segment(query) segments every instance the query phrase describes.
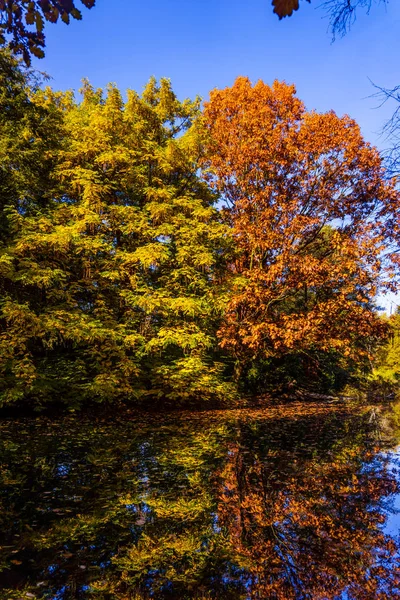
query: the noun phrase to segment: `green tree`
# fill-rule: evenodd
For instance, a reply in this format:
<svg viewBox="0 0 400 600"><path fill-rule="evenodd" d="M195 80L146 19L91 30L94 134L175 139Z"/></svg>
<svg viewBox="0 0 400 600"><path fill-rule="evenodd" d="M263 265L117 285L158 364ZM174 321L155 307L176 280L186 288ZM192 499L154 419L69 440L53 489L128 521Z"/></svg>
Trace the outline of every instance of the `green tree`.
<svg viewBox="0 0 400 600"><path fill-rule="evenodd" d="M28 214L36 208L46 205L52 196L54 187L53 168L55 157L60 146L60 133L61 120L55 106L42 106L33 100L41 82L34 73L21 67L16 59L7 51L1 51L0 56L0 233L3 244L7 237L10 225L7 218L7 210L12 207L20 213Z"/></svg>
<svg viewBox="0 0 400 600"><path fill-rule="evenodd" d="M400 387L400 311L396 314L387 319L389 330L389 334L386 343L382 345L376 355L374 363L374 368L370 378L370 384L373 392L385 395L398 394Z"/></svg>
<svg viewBox="0 0 400 600"><path fill-rule="evenodd" d="M103 399L160 397L173 400L222 396L231 393L221 377L222 365L215 360L215 331L223 303L212 283L223 267L220 256L229 241L228 229L221 222L214 206L215 197L198 177L198 158L202 151L201 133L198 128L199 100L178 102L168 80L150 80L141 97L130 90L126 103L115 86L109 86L106 95L84 82L82 102L77 103L70 93L58 94L48 90L34 92L33 101L38 109L56 115L60 121L60 147L50 175L55 182L49 202L25 211L9 206L7 223L14 234L4 253L3 285L8 291L2 303L1 353L3 374L2 403L29 397L44 401L59 396L72 407L85 399Z"/></svg>

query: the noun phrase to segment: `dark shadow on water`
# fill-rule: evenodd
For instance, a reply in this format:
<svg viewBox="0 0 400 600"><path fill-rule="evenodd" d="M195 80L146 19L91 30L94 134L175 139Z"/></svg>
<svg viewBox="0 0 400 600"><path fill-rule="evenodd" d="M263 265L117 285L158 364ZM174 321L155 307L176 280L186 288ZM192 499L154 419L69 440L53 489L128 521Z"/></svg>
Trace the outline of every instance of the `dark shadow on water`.
<svg viewBox="0 0 400 600"><path fill-rule="evenodd" d="M400 438L397 407L372 411L343 405L294 404L261 409L132 416L127 413L100 419L81 417L6 419L0 423L0 596L2 600L29 598L62 600L77 599L123 600L144 598L196 598L296 600L311 599L370 600L400 597L399 544L398 537L399 477L394 449Z"/></svg>

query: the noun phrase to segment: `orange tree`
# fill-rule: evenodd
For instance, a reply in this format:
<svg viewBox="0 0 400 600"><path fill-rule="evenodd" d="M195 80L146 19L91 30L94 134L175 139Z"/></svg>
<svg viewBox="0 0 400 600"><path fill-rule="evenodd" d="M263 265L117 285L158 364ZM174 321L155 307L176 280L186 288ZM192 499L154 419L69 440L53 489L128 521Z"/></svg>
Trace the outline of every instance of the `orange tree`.
<svg viewBox="0 0 400 600"><path fill-rule="evenodd" d="M333 112L322 114L308 111L296 95L294 86L275 81L271 87L260 81L253 86L247 78L238 78L231 88L213 91L205 108L204 118L209 137L206 160L203 165L206 178L225 200L225 216L231 227L237 249L236 260L230 264L229 295L225 319L219 333L221 346L234 353L240 373L247 359L250 366L257 359L292 355L303 356L308 371L319 370L319 356L333 355L346 364L369 356L375 340L384 332L374 306L374 297L389 279L384 253L395 234L396 210L400 202L392 181L386 181L378 151L363 140L358 125L348 116L339 117Z"/></svg>

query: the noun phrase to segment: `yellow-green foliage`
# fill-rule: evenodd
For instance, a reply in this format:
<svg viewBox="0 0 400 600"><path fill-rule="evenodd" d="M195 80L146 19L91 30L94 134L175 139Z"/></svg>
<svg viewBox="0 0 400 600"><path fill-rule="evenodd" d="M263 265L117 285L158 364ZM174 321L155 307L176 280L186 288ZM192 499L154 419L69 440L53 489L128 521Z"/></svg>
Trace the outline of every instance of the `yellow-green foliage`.
<svg viewBox="0 0 400 600"><path fill-rule="evenodd" d="M178 102L168 80L150 80L141 96L129 90L126 102L113 84L103 93L84 81L80 102L70 92L56 93L49 89L35 91L12 61L10 68L22 101L13 89L1 92L3 105L8 101L15 109L15 117L0 116L0 177L4 177L0 225L5 232L0 249L0 291L2 295L0 333L0 405L30 397L39 403L58 398L73 407L86 398L101 400L159 397L174 399L225 397L233 393L222 377L222 368L213 354L221 302L212 283L220 270L219 255L230 242L215 206L215 197L197 175L202 142L198 126L199 100Z"/></svg>
<svg viewBox="0 0 400 600"><path fill-rule="evenodd" d="M400 384L400 313L391 316L388 320L389 332L387 341L385 345L381 347L377 355L371 378L372 383L379 385L388 390L397 392Z"/></svg>

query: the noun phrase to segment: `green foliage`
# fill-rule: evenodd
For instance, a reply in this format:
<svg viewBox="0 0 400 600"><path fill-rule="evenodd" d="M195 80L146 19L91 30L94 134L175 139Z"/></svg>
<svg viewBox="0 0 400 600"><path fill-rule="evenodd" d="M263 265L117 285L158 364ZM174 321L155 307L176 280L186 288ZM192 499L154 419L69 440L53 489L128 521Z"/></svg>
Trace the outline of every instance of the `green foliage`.
<svg viewBox="0 0 400 600"><path fill-rule="evenodd" d="M400 312L388 318L389 330L386 343L382 345L377 353L374 363L374 367L368 381L369 388L370 392L385 396L392 396L398 394L400 389Z"/></svg>
<svg viewBox="0 0 400 600"><path fill-rule="evenodd" d="M0 241L3 245L12 224L12 217L6 212L14 209L21 215L28 215L39 208L46 206L52 196L55 183L53 172L55 161L55 153L60 149L62 137L61 132L62 125L59 112L54 105L42 106L33 99L40 83L33 73L21 68L16 60L7 52L0 52Z"/></svg>
<svg viewBox="0 0 400 600"><path fill-rule="evenodd" d="M328 394L335 393L343 389L343 387L353 381L357 381L360 371L360 364L355 364L334 349L329 352L323 353L317 349L309 352L294 352L279 356L267 358L263 360L253 360L241 374L241 384L244 389L250 388L255 395L267 391L272 394L281 393L290 394L298 390L302 390Z"/></svg>
<svg viewBox="0 0 400 600"><path fill-rule="evenodd" d="M3 228L10 232L0 258L2 294L0 347L2 377L0 395L3 405L27 397L42 403L59 396L72 408L84 400L170 398L173 402L195 398L232 397L232 388L223 382L222 367L213 357L220 302L212 283L221 270L220 254L229 244L227 227L221 223L214 205L215 197L197 175L197 159L201 149L201 134L198 127L199 100L178 102L168 80L150 80L141 97L130 91L126 103L113 85L104 94L84 81L82 102L77 103L70 93L58 94L49 89L32 91L31 97L24 96L27 82L17 68L22 97L29 109L18 114L18 103L13 103L12 126L4 126L3 170L10 180L3 210ZM40 140L28 131L28 149L19 147L30 111L39 125L50 129L40 133ZM15 172L10 163L13 154L21 158L22 168ZM31 190L24 189L28 181L33 182Z"/></svg>

